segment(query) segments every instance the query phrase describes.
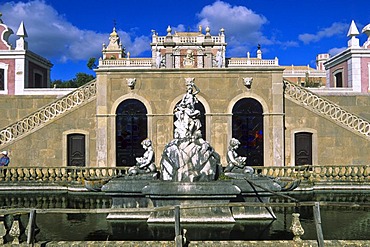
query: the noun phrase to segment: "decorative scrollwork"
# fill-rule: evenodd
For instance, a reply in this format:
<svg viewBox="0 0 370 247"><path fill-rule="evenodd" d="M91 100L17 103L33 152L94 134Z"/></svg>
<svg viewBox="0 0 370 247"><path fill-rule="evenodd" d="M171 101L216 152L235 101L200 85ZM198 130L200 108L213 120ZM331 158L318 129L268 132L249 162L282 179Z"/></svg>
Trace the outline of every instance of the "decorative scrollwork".
<svg viewBox="0 0 370 247"><path fill-rule="evenodd" d="M346 128L358 134L367 138L370 138L370 122L356 115L351 113L326 99L324 99L317 95L296 84L292 83L288 81L284 81L285 91L285 95L294 101L310 109L311 110L324 116Z"/></svg>
<svg viewBox="0 0 370 247"><path fill-rule="evenodd" d="M88 102L96 97L96 84L95 79L65 96L45 106L37 111L14 123L6 127L0 131L0 146L11 142L15 140L20 137L32 132L37 128L39 128L53 119L83 103Z"/></svg>

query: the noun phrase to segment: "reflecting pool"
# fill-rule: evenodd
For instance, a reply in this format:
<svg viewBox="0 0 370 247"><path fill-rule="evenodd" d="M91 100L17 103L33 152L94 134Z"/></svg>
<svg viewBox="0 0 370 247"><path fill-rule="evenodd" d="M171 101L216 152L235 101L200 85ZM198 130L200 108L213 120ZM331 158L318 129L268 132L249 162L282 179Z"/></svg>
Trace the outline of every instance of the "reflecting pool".
<svg viewBox="0 0 370 247"><path fill-rule="evenodd" d="M54 241L111 240L173 240L175 235L173 224L149 224L144 221L118 221L106 220L106 214L37 214L36 224L40 230L36 236L37 241ZM181 224L181 227L187 229L186 238L191 241L196 240L291 240L293 236L289 229L291 225L292 213L297 210L300 214L301 224L305 231L302 240L316 240L316 233L312 207L301 207L297 208L287 207L273 207L277 219L272 221L238 221L233 224ZM36 208L71 208L80 209L111 208L111 199L100 193L86 193L82 194L64 193L29 193L25 194L3 193L0 197L0 208L13 208L17 207ZM341 239L346 240L370 240L370 208L363 206L356 207L334 206L320 206L323 233L324 239L329 240ZM370 192L355 191L357 192L326 192L294 193L288 194L301 201L316 201L337 203L369 203ZM28 221L28 215L20 215L20 224L24 230ZM272 197L271 202L289 202L289 200L278 197ZM12 216L7 216L5 221L9 226ZM24 233L20 239L26 239Z"/></svg>

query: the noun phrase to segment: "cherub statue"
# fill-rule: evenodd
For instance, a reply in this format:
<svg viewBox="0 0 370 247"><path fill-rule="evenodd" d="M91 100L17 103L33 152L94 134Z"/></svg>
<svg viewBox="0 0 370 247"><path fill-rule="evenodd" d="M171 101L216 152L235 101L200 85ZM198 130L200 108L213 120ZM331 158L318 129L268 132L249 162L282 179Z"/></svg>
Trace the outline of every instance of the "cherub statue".
<svg viewBox="0 0 370 247"><path fill-rule="evenodd" d="M141 142L142 147L146 150L142 157L140 157L136 158L136 165L132 167L128 170L128 174L130 175L134 175L138 174L156 172L156 169L157 171L154 161L154 151L152 146L152 142L150 139L146 139Z"/></svg>
<svg viewBox="0 0 370 247"><path fill-rule="evenodd" d="M255 170L253 168L246 165L246 162L247 158L245 157L239 156L236 151L240 144L239 140L235 139L237 138L232 138L230 141L227 154L227 162L228 164L226 168L225 167L225 172L248 173L252 174Z"/></svg>

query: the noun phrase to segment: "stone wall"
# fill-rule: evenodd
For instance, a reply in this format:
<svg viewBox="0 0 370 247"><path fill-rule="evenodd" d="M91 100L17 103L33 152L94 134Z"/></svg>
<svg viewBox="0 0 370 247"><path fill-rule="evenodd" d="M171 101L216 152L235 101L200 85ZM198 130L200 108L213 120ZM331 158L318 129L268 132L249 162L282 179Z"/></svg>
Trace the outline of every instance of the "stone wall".
<svg viewBox="0 0 370 247"><path fill-rule="evenodd" d="M321 96L324 97L328 99L332 102L337 104L351 112L357 115L370 121L370 113L369 109L370 105L370 96L367 94L356 94L354 95L325 95Z"/></svg>
<svg viewBox="0 0 370 247"><path fill-rule="evenodd" d="M66 166L67 160L66 133L86 133L88 146L86 151L88 159L87 166L115 166L115 112L119 104L126 99L136 99L144 103L148 111L148 136L153 142L158 166L165 145L173 139L173 109L185 92L185 78L195 78L195 82L201 91L197 96L200 102L205 106L207 133L205 137L222 157L222 163L225 164L225 155L231 134L232 107L239 100L246 97L254 98L261 103L264 113L264 161L266 166L277 165L294 165L294 160L292 136L297 131L308 131L313 133L313 165L356 164L369 163L370 157L368 153L369 141L342 127L286 99L283 104L282 69L255 69L169 70L143 70L97 71L97 99L54 120L45 126L11 144L1 148L10 151L11 166ZM41 107L55 100L57 96L1 96L0 101L0 129L35 111ZM370 104L370 97L364 94L357 95L327 95L323 97L358 115L370 120L368 108ZM243 77L253 77L253 83L250 89L244 86ZM136 78L136 85L132 90L127 84L126 78Z"/></svg>
<svg viewBox="0 0 370 247"><path fill-rule="evenodd" d="M210 143L221 156L223 164L225 164L225 155L227 151L228 143L231 138L231 126L232 108L237 101L245 97L253 98L261 103L264 113L265 164L282 165L283 149L282 128L283 122L282 95L283 91L282 72L281 68L267 69L258 68L249 70L243 69L181 70L145 70L97 71L97 113L98 119L97 128L98 166L110 166L115 163L115 112L119 104L126 99L136 99L144 103L148 111L148 137L152 140L156 155L156 163L159 164L164 146L173 139L173 110L186 91L185 78L194 78L195 83L201 91L197 96L200 102L204 105L206 112L207 134L204 138ZM243 77L253 77L253 83L250 89L244 86ZM134 90L127 86L127 78L136 78L136 84Z"/></svg>
<svg viewBox="0 0 370 247"><path fill-rule="evenodd" d="M285 102L285 125L286 129L285 134L285 143L286 165L294 165L293 142L293 135L295 131L305 131L313 133L313 165L329 165L368 164L370 161L370 157L367 152L370 146L370 142L366 139L339 125L309 110L286 99ZM326 98L333 102L338 104L351 112L364 117L369 115L365 109L370 105L370 97L358 96L335 97L331 96Z"/></svg>
<svg viewBox="0 0 370 247"><path fill-rule="evenodd" d="M0 111L1 115L0 120L0 129L19 120L24 117L34 112L38 109L53 101L57 99L57 96L44 96L40 95L26 96L19 95L15 96L11 95L0 95Z"/></svg>
<svg viewBox="0 0 370 247"><path fill-rule="evenodd" d="M95 100L82 106L63 115L63 116L50 121L47 125L25 136L19 140L10 144L3 148L9 151L9 156L11 160L10 166L21 166L25 167L32 166L39 166L43 167L52 166L66 166L67 151L66 140L66 134L75 133L81 133L86 134L86 139L89 144L86 151L87 159L87 166L96 166L96 158L95 153L96 149L95 142L96 137L95 128ZM22 100L17 100L18 105L23 104ZM42 104L40 103L35 100L35 105ZM27 100L23 103L26 105L29 101Z"/></svg>

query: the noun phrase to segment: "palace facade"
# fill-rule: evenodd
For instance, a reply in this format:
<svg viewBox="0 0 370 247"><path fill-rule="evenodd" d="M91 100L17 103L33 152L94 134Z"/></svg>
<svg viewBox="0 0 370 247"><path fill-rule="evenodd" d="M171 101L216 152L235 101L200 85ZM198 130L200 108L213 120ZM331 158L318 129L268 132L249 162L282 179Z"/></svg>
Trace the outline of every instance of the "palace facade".
<svg viewBox="0 0 370 247"><path fill-rule="evenodd" d="M174 109L186 90L185 82L190 77L200 90L196 107L201 113L202 130L203 138L210 143L221 156L222 163L226 165L225 155L231 138L237 138L241 143L238 153L246 157L249 166L275 166L368 164L370 160L367 150L370 145L370 115L368 109L370 105L369 89L370 51L368 44L354 46L357 33L350 30L350 43L347 50L332 58L324 56L325 61L320 60L320 67L318 72L311 69L307 71L323 79L322 65L326 66L326 77L314 88L303 87L301 81L290 80L285 66L280 66L277 58L263 59L260 47L254 58L248 53L246 57L230 58L225 57L227 45L225 30L221 29L217 35L212 35L209 27L193 32L173 32L170 26L163 37L153 30L151 44L152 56L148 58L131 58L129 51L125 51L115 28L110 35L108 45L103 45L95 80L63 96L53 93L41 95L17 95L11 80L18 71L9 69L0 55L0 72L3 71L3 84L7 91L0 99L0 106L3 117L0 122L0 149L9 150L12 166L71 166L100 167L132 166L136 157L141 156L144 151L139 143L146 138L152 139L158 166L164 146L174 138ZM1 54L12 51L6 40L10 33L5 24L1 24ZM361 62L361 79L354 70L357 65L349 66L360 51L366 57ZM341 73L353 77L342 76L342 83L334 82L332 78L339 78L337 70L341 61L346 61ZM46 71L50 70L51 64L42 59ZM23 46L18 49L28 54L27 47ZM20 38L25 37L25 29Z"/></svg>

